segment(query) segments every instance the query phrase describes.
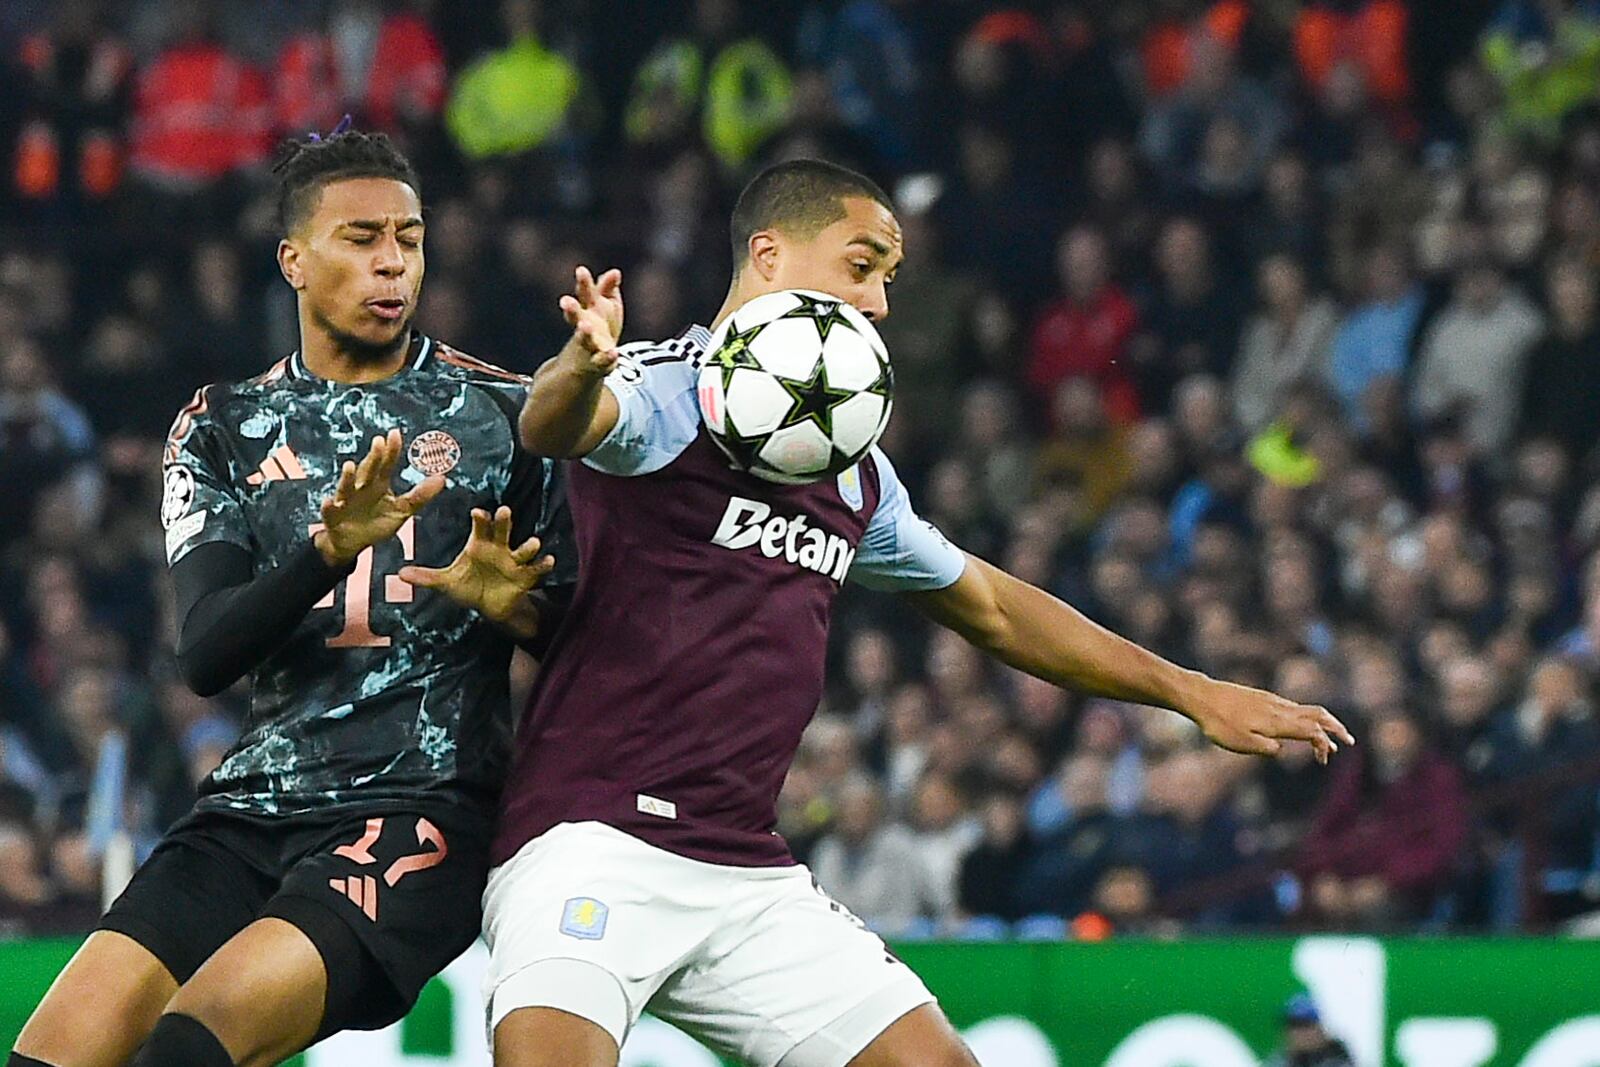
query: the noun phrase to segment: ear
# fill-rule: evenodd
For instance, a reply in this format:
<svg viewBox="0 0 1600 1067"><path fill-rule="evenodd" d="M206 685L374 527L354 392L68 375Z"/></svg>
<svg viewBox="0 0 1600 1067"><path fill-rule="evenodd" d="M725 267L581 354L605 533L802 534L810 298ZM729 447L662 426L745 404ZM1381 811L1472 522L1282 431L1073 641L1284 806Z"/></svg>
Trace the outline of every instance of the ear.
<svg viewBox="0 0 1600 1067"><path fill-rule="evenodd" d="M277 260L282 276L297 291L303 289L305 285L303 271L299 261L299 250L288 238L280 240L277 250Z"/></svg>
<svg viewBox="0 0 1600 1067"><path fill-rule="evenodd" d="M782 250L782 238L773 230L761 230L753 234L749 240L748 255L750 266L766 281L771 282L775 276Z"/></svg>

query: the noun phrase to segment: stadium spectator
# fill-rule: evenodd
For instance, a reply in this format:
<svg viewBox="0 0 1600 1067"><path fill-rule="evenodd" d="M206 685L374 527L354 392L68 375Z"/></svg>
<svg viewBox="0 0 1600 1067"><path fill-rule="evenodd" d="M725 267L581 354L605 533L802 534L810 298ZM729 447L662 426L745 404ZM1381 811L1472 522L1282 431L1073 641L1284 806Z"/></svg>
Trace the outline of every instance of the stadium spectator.
<svg viewBox="0 0 1600 1067"><path fill-rule="evenodd" d="M1316 1004L1308 994L1300 993L1290 998L1283 1007L1282 1015L1284 1038L1282 1047L1267 1060L1262 1067L1354 1067L1354 1060L1342 1042L1330 1035L1321 1020L1321 1014Z"/></svg>
<svg viewBox="0 0 1600 1067"><path fill-rule="evenodd" d="M916 920L939 914L941 888L930 875L912 834L902 826L885 818L884 802L880 787L868 778L856 777L846 782L840 791L836 828L819 842L810 862L817 879L838 900L875 929L891 934L906 931Z"/></svg>
<svg viewBox="0 0 1600 1067"><path fill-rule="evenodd" d="M1261 429L1279 415L1290 388L1305 382L1323 382L1327 378L1329 352L1338 316L1330 300L1313 292L1303 264L1288 255L1278 254L1263 261L1257 274L1261 308L1247 326L1232 374L1233 413L1240 427L1253 432Z"/></svg>
<svg viewBox="0 0 1600 1067"><path fill-rule="evenodd" d="M1346 419L1358 430L1370 429L1368 416L1369 392L1381 380L1401 381L1409 366L1410 354L1421 320L1425 299L1422 287L1411 278L1405 250L1397 246L1378 246L1367 253L1365 300L1344 318L1334 339L1331 352L1330 381L1344 407Z"/></svg>
<svg viewBox="0 0 1600 1067"><path fill-rule="evenodd" d="M505 46L478 59L458 75L445 110L445 123L461 152L474 159L521 154L544 145L563 130L580 88L579 71L567 60L546 47L538 34L539 4L533 0L509 0L501 6L505 38Z"/></svg>
<svg viewBox="0 0 1600 1067"><path fill-rule="evenodd" d="M1159 235L1155 259L1157 280L1139 310L1141 330L1129 350L1137 367L1139 395L1150 412L1169 412L1177 382L1189 374L1204 372L1226 378L1236 352L1244 313L1237 296L1238 289L1222 273L1222 266L1212 252L1210 237L1203 225L1192 217L1177 217L1168 222Z"/></svg>
<svg viewBox="0 0 1600 1067"><path fill-rule="evenodd" d="M1543 316L1506 278L1502 268L1490 258L1471 258L1461 264L1453 282L1452 299L1429 327L1422 346L1412 392L1412 405L1423 418L1451 414L1463 417L1467 440L1481 457L1495 456L1510 440L1516 428L1517 408L1528 355L1545 330Z"/></svg>
<svg viewBox="0 0 1600 1067"><path fill-rule="evenodd" d="M1348 762L1337 771L1325 800L1301 844L1299 866L1309 885L1308 899L1313 916L1341 928L1373 929L1423 919L1435 892L1451 874L1468 831L1460 775L1443 757L1428 749L1418 723L1409 713L1393 707L1372 716L1362 757Z"/></svg>
<svg viewBox="0 0 1600 1067"><path fill-rule="evenodd" d="M1115 281L1105 235L1090 227L1080 225L1064 235L1057 250L1057 270L1063 296L1046 307L1033 328L1026 379L1040 398L1052 398L1064 379L1081 376L1093 379L1104 389L1107 410L1113 420L1123 424L1137 417L1141 404L1126 366L1126 351L1139 322L1136 307Z"/></svg>
<svg viewBox="0 0 1600 1067"><path fill-rule="evenodd" d="M1581 464L1593 455L1600 418L1600 323L1594 267L1577 260L1561 259L1549 269L1545 289L1551 317L1550 328L1529 354L1521 412L1521 434L1552 438L1564 448L1570 461Z"/></svg>
<svg viewBox="0 0 1600 1067"><path fill-rule="evenodd" d="M193 0L175 4L169 43L153 62L139 72L130 127L130 174L156 193L178 196L200 192L222 178L265 163L273 147L269 83L260 70L236 56L215 35L211 9Z"/></svg>
<svg viewBox="0 0 1600 1067"><path fill-rule="evenodd" d="M332 129L344 112L354 113L363 127L373 127L394 133L417 128L437 115L445 102L446 78L443 49L429 23L416 11L385 11L379 0L340 0L329 9L325 27L309 28L288 38L278 53L273 80L275 128L286 133Z"/></svg>

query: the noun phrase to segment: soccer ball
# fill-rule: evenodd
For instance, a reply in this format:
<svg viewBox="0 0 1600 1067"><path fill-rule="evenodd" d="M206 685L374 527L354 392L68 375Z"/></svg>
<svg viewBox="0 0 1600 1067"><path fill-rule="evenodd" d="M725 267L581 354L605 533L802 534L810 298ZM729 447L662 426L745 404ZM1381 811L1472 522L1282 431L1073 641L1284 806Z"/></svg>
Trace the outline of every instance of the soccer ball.
<svg viewBox="0 0 1600 1067"><path fill-rule="evenodd" d="M736 468L780 484L806 484L840 473L860 461L881 436L891 414L893 378L885 346L872 324L852 305L822 293L794 290L763 295L741 306L714 332L698 377L698 403L709 434Z"/></svg>

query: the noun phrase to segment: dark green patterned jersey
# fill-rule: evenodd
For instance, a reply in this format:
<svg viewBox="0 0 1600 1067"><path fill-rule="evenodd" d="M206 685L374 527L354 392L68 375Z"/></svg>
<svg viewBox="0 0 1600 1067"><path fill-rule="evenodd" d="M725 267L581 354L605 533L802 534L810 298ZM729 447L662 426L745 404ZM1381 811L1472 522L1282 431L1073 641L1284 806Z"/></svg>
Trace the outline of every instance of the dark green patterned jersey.
<svg viewBox="0 0 1600 1067"><path fill-rule="evenodd" d="M435 472L444 475L447 487L391 538L362 552L349 576L309 611L286 642L250 672L250 718L240 741L202 785L200 806L274 814L407 797L420 789L458 788L476 795L498 792L510 744L509 639L491 623L438 592L412 587L395 576L403 565L445 566L469 539L471 509L509 505L514 513L513 545L536 533L559 563L548 584L571 583L576 566L554 465L521 449L515 427L530 381L416 335L404 369L383 381L351 385L316 378L296 353L248 383L204 387L174 423L165 454L162 514L169 566L200 546L220 540L247 550L259 575L305 549L344 461L364 458L374 437L398 427L406 445L392 488L402 493Z"/></svg>

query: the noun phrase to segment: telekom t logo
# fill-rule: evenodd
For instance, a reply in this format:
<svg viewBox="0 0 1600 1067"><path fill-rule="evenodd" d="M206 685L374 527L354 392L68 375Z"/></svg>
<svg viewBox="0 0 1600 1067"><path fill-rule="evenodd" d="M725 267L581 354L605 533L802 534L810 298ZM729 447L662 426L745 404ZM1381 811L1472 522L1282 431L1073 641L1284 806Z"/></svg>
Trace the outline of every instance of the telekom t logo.
<svg viewBox="0 0 1600 1067"><path fill-rule="evenodd" d="M344 623L339 633L327 639L326 644L329 648L390 647L391 637L371 631L370 618L375 546L369 546L358 555L353 571L341 584L344 591ZM414 588L391 573L384 576L383 602L389 604L405 604L413 602ZM405 520L394 536L401 542L403 563L413 562L415 557L415 516ZM337 589L331 591L313 605L314 610L335 608ZM311 524L310 531L313 535L323 529L323 523Z"/></svg>

